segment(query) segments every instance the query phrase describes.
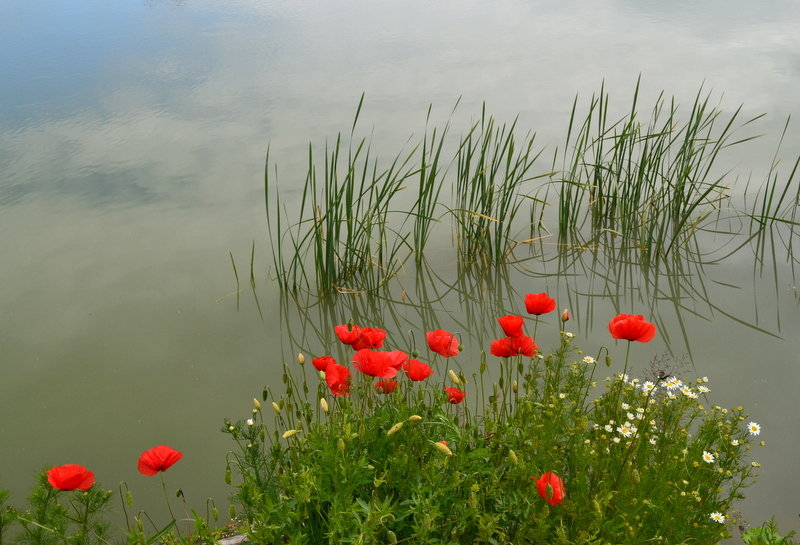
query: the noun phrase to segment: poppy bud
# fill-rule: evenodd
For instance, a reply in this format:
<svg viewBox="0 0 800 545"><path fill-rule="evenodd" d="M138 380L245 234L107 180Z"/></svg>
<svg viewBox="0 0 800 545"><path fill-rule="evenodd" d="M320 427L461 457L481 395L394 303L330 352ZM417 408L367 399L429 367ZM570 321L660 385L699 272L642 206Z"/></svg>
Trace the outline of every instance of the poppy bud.
<svg viewBox="0 0 800 545"><path fill-rule="evenodd" d="M130 507L132 507L133 503L133 496L129 489L128 491L127 489L125 498L126 504Z"/></svg>
<svg viewBox="0 0 800 545"><path fill-rule="evenodd" d="M411 422L421 421L422 419L422 417L418 415L410 415L412 416L408 417L407 421L413 421Z"/></svg>
<svg viewBox="0 0 800 545"><path fill-rule="evenodd" d="M511 462L515 466L519 464L518 458L516 454L513 450L509 449L508 455Z"/></svg>
<svg viewBox="0 0 800 545"><path fill-rule="evenodd" d="M344 440L340 437L337 442L337 449L342 453L344 453L345 449L345 445Z"/></svg>
<svg viewBox="0 0 800 545"><path fill-rule="evenodd" d="M256 410L260 410L261 408L261 403L258 399L254 398L253 399L253 405Z"/></svg>
<svg viewBox="0 0 800 545"><path fill-rule="evenodd" d="M300 353L298 353L297 360L300 365L304 365L305 363L305 358L304 354Z"/></svg>
<svg viewBox="0 0 800 545"><path fill-rule="evenodd" d="M231 519L235 519L237 515L235 505L231 504L229 508L229 516Z"/></svg>
<svg viewBox="0 0 800 545"><path fill-rule="evenodd" d="M453 456L452 452L447 445L443 442L436 442L434 445L439 451L447 456Z"/></svg>
<svg viewBox="0 0 800 545"><path fill-rule="evenodd" d="M281 408L279 404L273 401L272 404L272 406L276 413L280 414L281 412Z"/></svg>
<svg viewBox="0 0 800 545"><path fill-rule="evenodd" d="M460 385L461 381L458 376L453 369L448 369L448 373L451 379L456 385Z"/></svg>
<svg viewBox="0 0 800 545"><path fill-rule="evenodd" d="M299 433L299 430L294 429L290 429L283 433L282 438L287 439Z"/></svg>
<svg viewBox="0 0 800 545"><path fill-rule="evenodd" d="M403 422L399 422L395 424L387 431L387 436L389 436L397 432L402 428L403 424Z"/></svg>
<svg viewBox="0 0 800 545"><path fill-rule="evenodd" d="M518 383L515 379L512 384L512 391L515 393L519 392L518 391Z"/></svg>
<svg viewBox="0 0 800 545"><path fill-rule="evenodd" d="M562 322L566 322L570 320L571 317L568 309L563 309L562 313L560 318Z"/></svg>
<svg viewBox="0 0 800 545"><path fill-rule="evenodd" d="M232 480L231 475L231 469L229 465L227 465L225 470L224 479L226 484L230 485Z"/></svg>
<svg viewBox="0 0 800 545"><path fill-rule="evenodd" d="M212 506L211 512L213 519L215 522L218 521L219 515L219 510L218 510L215 505L213 508Z"/></svg>
<svg viewBox="0 0 800 545"><path fill-rule="evenodd" d="M326 413L329 411L329 407L327 402L325 398L320 398L320 406L322 411Z"/></svg>
<svg viewBox="0 0 800 545"><path fill-rule="evenodd" d="M397 545L398 542L396 534L392 531L391 530L387 531L387 538L389 545Z"/></svg>

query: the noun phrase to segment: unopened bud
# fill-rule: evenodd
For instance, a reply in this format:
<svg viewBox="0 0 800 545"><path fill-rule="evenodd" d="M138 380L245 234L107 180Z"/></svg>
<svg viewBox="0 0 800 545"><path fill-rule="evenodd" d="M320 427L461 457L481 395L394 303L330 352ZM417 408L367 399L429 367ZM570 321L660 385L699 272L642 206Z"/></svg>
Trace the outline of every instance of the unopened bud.
<svg viewBox="0 0 800 545"><path fill-rule="evenodd" d="M297 360L300 365L304 365L305 363L305 357L303 353L298 353Z"/></svg>
<svg viewBox="0 0 800 545"><path fill-rule="evenodd" d="M515 466L519 464L519 462L518 458L516 454L513 450L509 449L508 455L511 462Z"/></svg>
<svg viewBox="0 0 800 545"><path fill-rule="evenodd" d="M261 408L261 404L259 400L255 398L253 398L253 405L256 410L260 410Z"/></svg>
<svg viewBox="0 0 800 545"><path fill-rule="evenodd" d="M412 416L408 417L407 421L417 422L422 420L422 417L418 415L410 415Z"/></svg>
<svg viewBox="0 0 800 545"><path fill-rule="evenodd" d="M395 424L387 431L387 436L389 436L399 431L403 426L403 422L399 422Z"/></svg>
<svg viewBox="0 0 800 545"><path fill-rule="evenodd" d="M229 507L229 516L231 519L235 519L237 515L235 505L231 504Z"/></svg>
<svg viewBox="0 0 800 545"><path fill-rule="evenodd" d="M453 369L448 369L448 373L451 379L457 386L461 384L461 381L458 376Z"/></svg>
<svg viewBox="0 0 800 545"><path fill-rule="evenodd" d="M512 384L512 391L515 393L519 392L518 391L518 383L515 379Z"/></svg>
<svg viewBox="0 0 800 545"><path fill-rule="evenodd" d="M323 412L328 413L329 409L328 403L325 398L320 398L320 407Z"/></svg>
<svg viewBox="0 0 800 545"><path fill-rule="evenodd" d="M563 309L562 313L560 318L562 322L565 322L570 320L570 313L568 309Z"/></svg>
<svg viewBox="0 0 800 545"><path fill-rule="evenodd" d="M272 404L272 406L276 413L280 414L281 412L281 408L279 404L273 401Z"/></svg>
<svg viewBox="0 0 800 545"><path fill-rule="evenodd" d="M293 429L289 430L288 430L282 434L283 439L287 439L299 433L299 430Z"/></svg>
<svg viewBox="0 0 800 545"><path fill-rule="evenodd" d="M447 456L452 456L453 454L452 452L447 445L443 442L438 442L434 443L435 446L439 451Z"/></svg>
<svg viewBox="0 0 800 545"><path fill-rule="evenodd" d="M345 445L344 440L340 437L337 442L337 449L342 453L344 453L345 449Z"/></svg>

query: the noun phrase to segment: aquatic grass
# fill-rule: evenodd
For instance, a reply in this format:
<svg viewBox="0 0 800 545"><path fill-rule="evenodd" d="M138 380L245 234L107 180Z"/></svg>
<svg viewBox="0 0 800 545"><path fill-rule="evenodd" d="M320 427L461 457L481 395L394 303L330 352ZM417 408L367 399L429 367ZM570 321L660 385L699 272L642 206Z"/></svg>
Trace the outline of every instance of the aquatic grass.
<svg viewBox="0 0 800 545"><path fill-rule="evenodd" d="M431 107L427 111L424 134L418 144L410 137L399 153L386 163L372 151L372 138L355 136L364 98L360 99L348 139L339 134L324 150L322 161L310 143L301 195L294 211L286 209L277 186L277 167L271 168L268 149L265 171L265 195L273 266L280 289L313 291L323 294L379 290L403 272L411 256L418 272L432 240L440 241L449 226L459 270L519 263L528 269L533 255L544 261L549 237L554 236L556 250L596 248L607 260L635 261L655 272L672 254L698 261L709 260L708 250L695 243L699 234L714 233L729 240L720 245L737 251L751 243L763 261L767 226L779 225L789 259L793 260L800 186L797 182L798 158L787 178L780 175L777 151L764 184L745 185L744 208L737 207L734 169L717 165L737 148L759 136L750 132L760 115L741 121L741 107L727 114L711 103L711 97L700 89L687 108L659 93L648 115L641 114L638 81L627 113L613 118L610 98L603 85L582 113L577 95L573 101L563 148L553 150L552 165L544 172L535 170L543 151L535 149L535 132L519 138L516 118L509 124L497 122L482 106L480 117L459 139L450 135L450 119L441 130L430 125ZM520 256L520 246L529 248L529 257ZM547 222L554 219L558 229L548 230ZM519 213L527 204L529 214Z"/></svg>

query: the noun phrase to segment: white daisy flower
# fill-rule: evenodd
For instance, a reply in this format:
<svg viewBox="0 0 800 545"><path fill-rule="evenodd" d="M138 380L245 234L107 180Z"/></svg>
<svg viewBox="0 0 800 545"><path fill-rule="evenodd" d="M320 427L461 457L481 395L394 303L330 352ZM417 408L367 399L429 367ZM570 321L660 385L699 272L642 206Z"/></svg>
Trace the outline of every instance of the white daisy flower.
<svg viewBox="0 0 800 545"><path fill-rule="evenodd" d="M732 440L731 441L731 445L734 446L739 446L740 443L738 439L734 439Z"/></svg>
<svg viewBox="0 0 800 545"><path fill-rule="evenodd" d="M707 463L712 463L716 460L715 459L714 455L706 451L703 451L703 455L702 456L703 460Z"/></svg>
<svg viewBox="0 0 800 545"><path fill-rule="evenodd" d="M636 407L636 412L640 414L643 414L645 411L646 410L642 407L638 407L637 409Z"/></svg>
<svg viewBox="0 0 800 545"><path fill-rule="evenodd" d="M657 437L655 436L651 436L648 441L651 445L655 445L657 442Z"/></svg>
<svg viewBox="0 0 800 545"><path fill-rule="evenodd" d="M615 443L620 443L620 438L615 436L615 437L612 438L612 441Z"/></svg>
<svg viewBox="0 0 800 545"><path fill-rule="evenodd" d="M682 381L678 379L673 377L663 383L664 387L668 389L669 390L673 390L681 388L683 385Z"/></svg>
<svg viewBox="0 0 800 545"><path fill-rule="evenodd" d="M724 523L726 519L725 515L722 514L718 512L713 512L709 514L710 518L716 522L720 523Z"/></svg>
<svg viewBox="0 0 800 545"><path fill-rule="evenodd" d="M617 431L624 437L629 437L636 432L636 427L631 425L627 421L623 426L617 427Z"/></svg>
<svg viewBox="0 0 800 545"><path fill-rule="evenodd" d="M626 403L623 402L621 405L621 408L626 411L630 409L630 405Z"/></svg>
<svg viewBox="0 0 800 545"><path fill-rule="evenodd" d="M655 385L652 381L645 381L642 385L642 389L644 393L648 393L650 392L654 389Z"/></svg>
<svg viewBox="0 0 800 545"><path fill-rule="evenodd" d="M559 399L565 399L567 396L567 394L562 392L558 394Z"/></svg>
<svg viewBox="0 0 800 545"><path fill-rule="evenodd" d="M629 379L629 375L628 374L618 373L617 376L618 379L626 383L627 383Z"/></svg>
<svg viewBox="0 0 800 545"><path fill-rule="evenodd" d="M747 427L750 434L756 436L754 435L759 435L761 431L761 426L755 422L750 422Z"/></svg>
<svg viewBox="0 0 800 545"><path fill-rule="evenodd" d="M595 358L594 358L590 356L585 356L582 361L587 364L593 364L596 362Z"/></svg>
<svg viewBox="0 0 800 545"><path fill-rule="evenodd" d="M629 420L633 420L637 417L632 413L627 411L626 416L628 419Z"/></svg>
<svg viewBox="0 0 800 545"><path fill-rule="evenodd" d="M613 428L612 425L608 424L604 426L605 431L610 432L608 433L613 432Z"/></svg>
<svg viewBox="0 0 800 545"><path fill-rule="evenodd" d="M710 389L707 387L702 385L697 388L699 392L704 394L710 392Z"/></svg>
<svg viewBox="0 0 800 545"><path fill-rule="evenodd" d="M253 426L254 424L254 420L251 418L246 420L246 424L249 426Z"/></svg>

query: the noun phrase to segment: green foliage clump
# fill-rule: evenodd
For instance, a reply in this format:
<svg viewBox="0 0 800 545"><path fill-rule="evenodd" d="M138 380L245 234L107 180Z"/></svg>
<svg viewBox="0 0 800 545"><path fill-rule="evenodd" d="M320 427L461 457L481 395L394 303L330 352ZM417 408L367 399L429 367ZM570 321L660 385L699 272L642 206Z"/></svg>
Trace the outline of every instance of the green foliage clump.
<svg viewBox="0 0 800 545"><path fill-rule="evenodd" d="M731 507L752 480L757 463L745 459L751 448L744 410L708 406L707 378L688 384L662 372L641 380L621 374L598 382L593 380L598 362L574 347L572 334L562 333L559 348L551 354L484 361L468 384L463 375L454 376L468 395L464 404L449 404L440 378L449 376L442 368L426 383L399 380L394 393L377 393L371 377L355 375L348 396L332 397L322 380L312 401L305 378L300 387L289 368L284 366L285 394L279 398L264 390L265 408L255 399L252 418L224 424L238 446L228 462L227 480L238 474L236 499L249 537L259 544L388 543L460 544L465 543L637 544L714 543L727 537ZM550 471L564 482L566 499L548 502L533 481ZM433 359L440 367L450 360Z"/></svg>

